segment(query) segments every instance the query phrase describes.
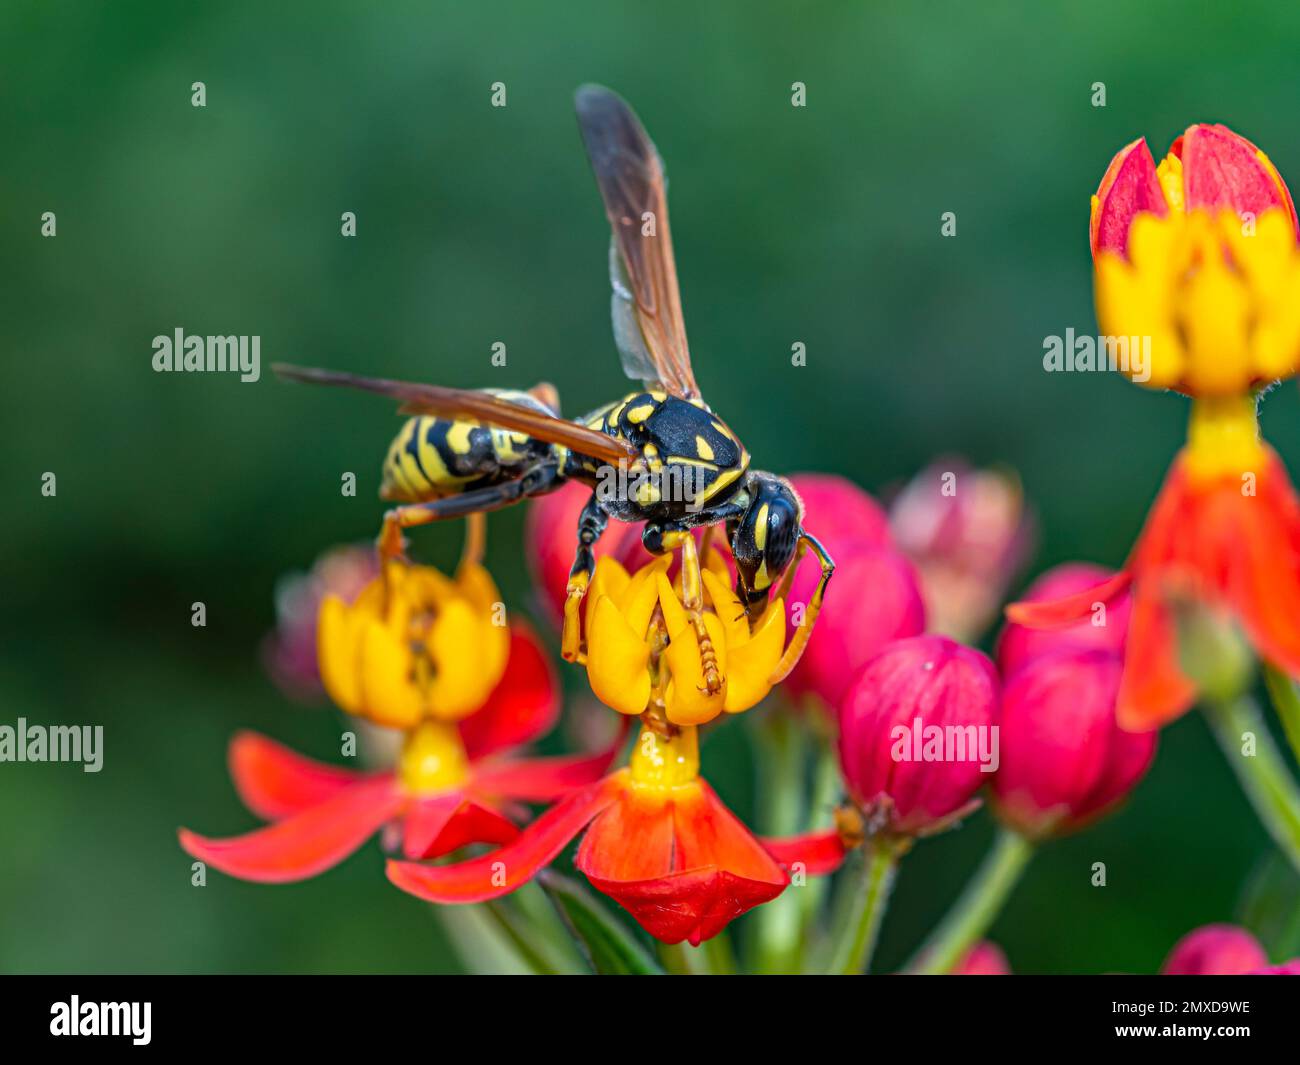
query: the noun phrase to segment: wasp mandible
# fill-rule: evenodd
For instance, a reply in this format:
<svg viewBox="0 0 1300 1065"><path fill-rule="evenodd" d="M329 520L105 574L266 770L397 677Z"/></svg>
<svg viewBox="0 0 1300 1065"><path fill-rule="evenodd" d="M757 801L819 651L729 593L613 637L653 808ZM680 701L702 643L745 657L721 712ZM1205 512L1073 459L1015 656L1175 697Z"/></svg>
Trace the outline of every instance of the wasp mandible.
<svg viewBox="0 0 1300 1065"><path fill-rule="evenodd" d="M567 587L562 652L566 661L584 660L579 610L595 566L594 547L610 519L644 523L643 544L654 555L680 550L682 600L699 642L706 690L714 694L722 689L716 654L704 624L700 553L691 530L705 526L705 549L716 527L725 526L737 572L737 593L754 624L768 604L786 596L799 560L810 547L820 559L821 576L804 618L778 664L773 682L783 680L797 662L810 635L835 565L826 550L803 527L803 503L785 478L750 468L750 456L737 437L702 399L691 368L669 229L664 168L655 147L626 101L605 87L587 85L575 94L578 123L613 232L609 257L614 337L625 373L645 387L571 422L560 417L556 390L544 384L527 391L464 390L282 365L274 367L281 376L294 380L362 389L395 398L409 417L392 443L385 462L381 498L404 504L386 513L378 544L382 557L396 557L404 551L402 529L451 518L476 516L555 489L570 479L594 488L578 522L576 555ZM620 493L599 490L614 467L637 489ZM694 486L692 491L663 491L664 486Z"/></svg>

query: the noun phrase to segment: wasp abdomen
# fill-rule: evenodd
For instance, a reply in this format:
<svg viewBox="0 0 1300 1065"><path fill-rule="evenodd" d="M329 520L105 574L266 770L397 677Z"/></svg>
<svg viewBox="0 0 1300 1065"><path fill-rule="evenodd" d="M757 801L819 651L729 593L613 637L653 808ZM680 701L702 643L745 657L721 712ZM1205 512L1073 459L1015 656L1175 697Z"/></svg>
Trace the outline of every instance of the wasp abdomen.
<svg viewBox="0 0 1300 1065"><path fill-rule="evenodd" d="M390 446L383 468L382 498L403 502L426 501L515 479L540 462L554 456L555 448L524 433L489 427L479 422L418 415L406 421ZM495 394L523 406L547 409L528 393L493 390Z"/></svg>

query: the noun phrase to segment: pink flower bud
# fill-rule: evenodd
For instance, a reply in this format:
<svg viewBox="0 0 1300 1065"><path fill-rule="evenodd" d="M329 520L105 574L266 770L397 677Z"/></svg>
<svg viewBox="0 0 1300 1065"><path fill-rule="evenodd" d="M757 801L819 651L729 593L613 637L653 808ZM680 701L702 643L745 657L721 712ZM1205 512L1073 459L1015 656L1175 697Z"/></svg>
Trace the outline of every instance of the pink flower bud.
<svg viewBox="0 0 1300 1065"><path fill-rule="evenodd" d="M804 506L803 524L822 544L838 564L854 552L869 549L890 549L894 548L885 511L869 494L843 477L827 474L804 473L791 476L790 481ZM801 562L791 589L790 602L807 604L820 577L820 565L810 551Z"/></svg>
<svg viewBox="0 0 1300 1065"><path fill-rule="evenodd" d="M801 473L790 476L790 481L804 505L805 521L809 530L834 555L836 550L858 545L881 547L893 546L889 520L885 511L869 494L847 479L837 475L814 473Z"/></svg>
<svg viewBox="0 0 1300 1065"><path fill-rule="evenodd" d="M979 941L952 970L952 975L1011 975L1011 970L1005 954L1000 947L989 941Z"/></svg>
<svg viewBox="0 0 1300 1065"><path fill-rule="evenodd" d="M1230 924L1211 924L1197 929L1186 935L1175 945L1161 969L1163 975L1237 975L1255 972L1268 966L1268 957L1253 935L1244 929Z"/></svg>
<svg viewBox="0 0 1300 1065"><path fill-rule="evenodd" d="M842 772L852 798L867 820L867 831L916 836L938 830L965 813L989 775L981 767L995 768L998 751L998 679L992 662L984 655L944 637L918 636L891 642L869 660L850 685L840 706L838 748Z"/></svg>
<svg viewBox="0 0 1300 1065"><path fill-rule="evenodd" d="M557 627L562 623L567 584L578 546L577 533L580 513L591 496L591 488L571 481L559 489L532 501L529 506L525 526L525 552L541 609ZM594 550L596 557L615 556L624 548L624 541L631 541L639 549L641 525L611 521Z"/></svg>
<svg viewBox="0 0 1300 1065"><path fill-rule="evenodd" d="M1300 975L1300 958L1296 958L1286 962L1253 970L1248 975Z"/></svg>
<svg viewBox="0 0 1300 1065"><path fill-rule="evenodd" d="M1127 795L1149 768L1156 749L1157 732L1131 733L1119 729L1114 711L1122 669L1120 656L1105 650L1065 650L1030 660L1006 682L1003 694L1001 725L1001 765L991 786L1000 818L1031 839L1071 832L1096 818Z"/></svg>
<svg viewBox="0 0 1300 1065"><path fill-rule="evenodd" d="M838 706L856 671L874 654L891 640L921 634L925 628L925 615L918 580L910 564L893 549L862 546L834 555L837 568L804 655L786 683L794 695L814 694L829 708ZM788 605L792 626L804 620L795 612L805 607L808 599L802 597L798 587L804 576L798 575ZM811 597L811 587L801 594Z"/></svg>
<svg viewBox="0 0 1300 1065"><path fill-rule="evenodd" d="M1126 592L1105 603L1094 604L1089 614L1076 622L1054 629L1032 628L1010 622L1004 627L997 642L996 655L1002 676L1008 678L1025 663L1044 654L1062 650L1098 648L1121 653L1126 636L1131 605L1130 595ZM1066 598L1100 585L1114 577L1114 571L1087 562L1071 562L1059 565L1044 573L1030 585L1021 602L1050 602Z"/></svg>
<svg viewBox="0 0 1300 1065"><path fill-rule="evenodd" d="M912 479L890 507L890 522L895 542L919 569L930 629L960 640L975 639L984 631L1002 601L1010 581L1027 556L1033 537L1031 520L1025 508L1019 481L1011 474L990 470L972 470L962 458L940 459Z"/></svg>

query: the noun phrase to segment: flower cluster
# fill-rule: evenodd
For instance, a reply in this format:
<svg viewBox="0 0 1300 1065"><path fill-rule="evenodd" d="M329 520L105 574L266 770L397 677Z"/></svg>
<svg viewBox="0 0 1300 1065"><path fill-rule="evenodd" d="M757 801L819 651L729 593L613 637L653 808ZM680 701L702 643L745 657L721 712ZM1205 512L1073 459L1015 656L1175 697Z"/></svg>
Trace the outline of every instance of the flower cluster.
<svg viewBox="0 0 1300 1065"><path fill-rule="evenodd" d="M387 846L410 858L438 857L473 843L505 844L519 834L513 815L519 801L549 801L600 777L616 753L614 749L578 757L528 758L509 753L547 733L559 714L559 691L552 668L536 636L523 624L496 624L497 592L487 572L476 564L464 565L454 581L426 567L391 561L350 603L330 590L319 606L319 672L327 692L345 712L400 732L400 746L393 769L381 771L346 769L312 761L256 733L239 733L230 744L229 763L237 791L250 811L272 824L234 838L210 839L182 829L180 842L190 854L232 875L261 882L288 882L316 875L341 861L382 828Z"/></svg>
<svg viewBox="0 0 1300 1065"><path fill-rule="evenodd" d="M639 527L615 522L574 566L575 530L588 493L566 484L532 503L525 536L538 607L617 728L604 749L557 757L521 753L557 725L563 701L544 638L508 614L493 579L478 561L483 516L472 517L470 544L454 576L409 561L387 540L382 564L356 548L333 554L281 597L281 629L267 645L274 676L298 697L319 685L378 755L365 769L316 762L250 731L235 736L228 755L236 791L265 826L229 839L180 832L186 852L238 878L285 883L322 873L379 834L390 882L435 905L488 903L526 959L554 957L554 929L510 896L535 883L551 895L596 971L699 971L704 956L676 946L728 938L730 924L753 909L745 956L758 971L866 972L900 861L927 837L952 827L987 803L997 834L984 865L906 967L909 972L1010 973L1006 955L983 937L1034 853L1117 812L1153 766L1160 729L1204 696L1230 752L1243 734L1271 743L1248 695L1255 656L1265 662L1275 694L1300 735L1300 701L1288 677L1300 675L1300 507L1279 457L1259 439L1255 408L1261 390L1300 369L1300 232L1288 189L1262 151L1222 126L1191 126L1157 167L1143 140L1117 154L1093 199L1091 229L1098 317L1106 334L1149 339L1151 364L1133 379L1191 397L1190 433L1122 570L1074 561L1047 570L1010 606L1001 632L987 631L1032 546L1034 524L1015 475L942 458L896 492L888 509L844 477L806 473L789 479L817 549L835 557L835 585L817 612L830 564L797 553L785 574L769 574L767 598L737 586L737 567L717 527L676 533L660 557L646 552ZM702 738L743 716L756 754L761 835L731 810L702 772ZM1214 924L1190 933L1168 956L1164 973L1294 973L1296 961L1274 966L1251 931ZM1275 750L1240 771L1280 846L1300 867L1300 798ZM596 893L556 872L571 864ZM612 900L642 932L609 914Z"/></svg>

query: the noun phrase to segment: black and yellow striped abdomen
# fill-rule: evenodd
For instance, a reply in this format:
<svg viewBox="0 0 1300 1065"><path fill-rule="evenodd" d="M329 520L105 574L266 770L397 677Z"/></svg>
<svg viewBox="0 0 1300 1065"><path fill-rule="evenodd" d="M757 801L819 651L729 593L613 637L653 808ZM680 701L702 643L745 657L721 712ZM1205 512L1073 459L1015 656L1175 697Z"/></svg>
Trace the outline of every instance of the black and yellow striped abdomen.
<svg viewBox="0 0 1300 1065"><path fill-rule="evenodd" d="M409 417L391 444L383 467L382 498L399 502L420 502L453 495L476 488L490 486L516 479L541 461L564 460L560 449L522 433L487 427L483 423L426 416ZM500 397L522 406L553 413L527 391L487 390Z"/></svg>

